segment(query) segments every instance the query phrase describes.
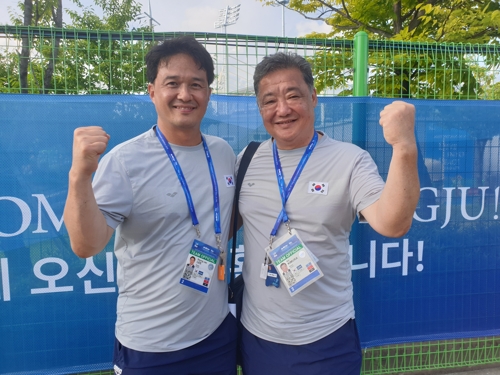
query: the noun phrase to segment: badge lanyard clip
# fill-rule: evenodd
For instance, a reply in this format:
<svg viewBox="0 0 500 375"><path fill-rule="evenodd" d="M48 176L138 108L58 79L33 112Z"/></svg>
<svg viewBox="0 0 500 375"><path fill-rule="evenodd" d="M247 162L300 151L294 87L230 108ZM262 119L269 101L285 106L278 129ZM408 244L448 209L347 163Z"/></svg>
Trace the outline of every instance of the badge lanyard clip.
<svg viewBox="0 0 500 375"><path fill-rule="evenodd" d="M198 238L202 237L201 236L201 233L199 228L199 224L195 224L197 225L193 225L193 227L195 230Z"/></svg>
<svg viewBox="0 0 500 375"><path fill-rule="evenodd" d="M221 242L221 238L220 234L216 234L216 239L217 247L220 252L220 263L218 269L218 279L222 281L225 280L225 274L224 255L224 250L222 249Z"/></svg>
<svg viewBox="0 0 500 375"><path fill-rule="evenodd" d="M273 240L274 242L275 237L274 235L270 235L269 242L269 247L272 248Z"/></svg>

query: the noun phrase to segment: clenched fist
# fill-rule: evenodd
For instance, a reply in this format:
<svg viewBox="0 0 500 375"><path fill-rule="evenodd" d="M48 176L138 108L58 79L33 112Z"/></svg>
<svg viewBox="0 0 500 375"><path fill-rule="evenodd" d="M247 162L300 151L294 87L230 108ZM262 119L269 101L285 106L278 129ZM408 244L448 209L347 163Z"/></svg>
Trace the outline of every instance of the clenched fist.
<svg viewBox="0 0 500 375"><path fill-rule="evenodd" d="M80 177L91 178L92 174L97 170L99 158L105 151L110 137L100 126L90 126L75 129L74 133L73 150L73 158L71 170L71 173Z"/></svg>
<svg viewBox="0 0 500 375"><path fill-rule="evenodd" d="M380 114L379 124L383 127L383 132L385 140L394 147L397 146L414 146L416 143L414 131L415 115L415 107L411 104L401 101L395 101L384 107Z"/></svg>

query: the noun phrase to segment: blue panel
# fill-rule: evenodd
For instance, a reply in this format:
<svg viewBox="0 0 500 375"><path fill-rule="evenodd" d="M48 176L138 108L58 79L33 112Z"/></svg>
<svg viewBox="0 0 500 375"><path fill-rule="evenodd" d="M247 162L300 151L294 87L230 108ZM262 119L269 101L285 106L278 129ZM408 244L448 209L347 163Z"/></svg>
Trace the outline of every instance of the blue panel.
<svg viewBox="0 0 500 375"><path fill-rule="evenodd" d="M62 216L67 190L67 177L70 166L73 130L78 126L101 125L111 136L109 148L150 128L157 120L154 108L148 96L63 96L2 94L0 102L0 374L62 374L111 368L116 298L116 262L111 245L90 261L77 258L71 251ZM357 320L363 346L448 338L474 337L500 334L500 238L498 204L500 172L500 103L493 101L420 101L413 101L417 109L416 131L419 149L419 170L422 192L411 231L401 239L383 238L366 225L356 224L353 233L353 277ZM316 113L316 127L336 139L363 144L373 157L383 177L387 175L392 149L386 145L378 121L379 113L390 100L367 98L320 98ZM254 97L219 96L212 95L207 114L202 124L202 132L224 137L238 153L250 141L268 139Z"/></svg>

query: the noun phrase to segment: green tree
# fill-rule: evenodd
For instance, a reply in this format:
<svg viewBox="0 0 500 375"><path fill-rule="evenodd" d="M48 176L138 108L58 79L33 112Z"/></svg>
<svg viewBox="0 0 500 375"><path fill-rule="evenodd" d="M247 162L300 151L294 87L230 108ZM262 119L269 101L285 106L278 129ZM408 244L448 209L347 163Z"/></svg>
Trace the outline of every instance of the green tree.
<svg viewBox="0 0 500 375"><path fill-rule="evenodd" d="M73 88L79 93L96 93L111 94L144 92L146 88L141 86L144 79L144 58L148 45L142 41L136 41L132 39L113 40L112 38L99 38L101 39L75 40L67 40L67 57L65 61L65 71L61 71L60 77L62 82ZM96 11L91 7L84 8L78 0L73 0L79 7L79 11L68 11L74 28L81 29L107 31L128 31L130 22L136 19L142 8L136 0L94 0L96 6L101 7L102 17L97 16ZM148 26L141 27L136 31L151 31Z"/></svg>
<svg viewBox="0 0 500 375"><path fill-rule="evenodd" d="M62 17L62 0L25 0L17 4L23 13L22 17L15 14L11 14L11 20L14 25L33 26L48 26L61 28L63 26ZM41 78L41 92L47 92L50 90L54 69L54 65L59 53L60 42L60 38L55 38L51 46L41 46L40 50L46 61ZM28 82L29 76L28 70L31 58L31 47L28 35L22 38L22 47L19 56L19 76L21 92L27 93L30 85Z"/></svg>
<svg viewBox="0 0 500 375"><path fill-rule="evenodd" d="M327 34L313 33L307 36L343 37L350 39L354 37L355 33L362 30L369 34L370 39L386 39L446 42L486 43L499 36L500 16L500 5L498 0L324 0L291 0L288 8L303 15L307 19L323 21L333 29ZM274 2L269 0L259 0L269 5Z"/></svg>
<svg viewBox="0 0 500 375"><path fill-rule="evenodd" d="M419 42L426 46L439 42L480 44L497 43L499 35L500 17L500 0L291 0L287 7L309 19L323 21L332 28L328 33L310 33L305 37L324 38L341 38L352 39L357 32L365 31L371 40L410 41ZM454 98L474 98L482 95L485 81L479 81L477 58L459 53L444 53L439 51L412 53L398 48L395 42L391 51L371 52L369 63L371 71L369 85L369 90L373 95L384 96ZM337 51L325 50L312 57L319 91L332 87L338 89L345 87L345 83L352 80L352 73L347 69L331 69L327 71L322 66L345 66L345 58L352 59L352 54L343 55ZM498 65L498 57L489 55L483 62L490 68ZM258 0L268 5L275 2L270 0ZM351 94L351 89L344 89L343 94ZM434 70L434 74L428 74L430 70Z"/></svg>
<svg viewBox="0 0 500 375"><path fill-rule="evenodd" d="M101 9L102 13L102 18L97 16L96 12L92 6L88 7L83 6L80 0L71 0L80 9L77 11L67 10L72 21L70 26L80 29L99 30L103 30L126 31L129 27L130 22L134 20L140 13L141 9L141 5L135 0L94 0L95 5Z"/></svg>
<svg viewBox="0 0 500 375"><path fill-rule="evenodd" d="M142 41L137 42L131 39L123 40L114 40L108 37L83 39L60 38L60 33L56 33L50 38L35 37L35 34L23 35L21 39L21 52L17 55L10 53L0 56L0 60L7 61L12 58L16 63L13 70L10 63L5 76L0 69L0 91L11 91L18 86L20 92L47 93L115 93L145 91L144 87L139 87L144 80L144 45ZM66 30L70 29L110 31L127 31L130 23L140 14L141 6L136 0L93 0L97 10L92 6L86 7L78 0L70 0L77 6L77 10L66 10L71 20L65 27ZM11 21L16 25L62 28L62 0L25 0L17 5L24 15L11 13ZM140 27L137 31L149 31L149 27Z"/></svg>

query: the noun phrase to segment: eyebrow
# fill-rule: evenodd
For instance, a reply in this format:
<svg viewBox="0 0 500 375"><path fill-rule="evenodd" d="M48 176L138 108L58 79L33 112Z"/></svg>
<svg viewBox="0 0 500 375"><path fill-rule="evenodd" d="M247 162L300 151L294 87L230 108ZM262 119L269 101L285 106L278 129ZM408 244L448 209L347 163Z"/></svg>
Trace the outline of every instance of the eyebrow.
<svg viewBox="0 0 500 375"><path fill-rule="evenodd" d="M181 77L178 75L170 75L165 77L162 82L173 79L174 80L178 79ZM191 81L192 80L196 82L204 82L204 79L197 77L191 77Z"/></svg>
<svg viewBox="0 0 500 375"><path fill-rule="evenodd" d="M301 91L299 87L300 86L294 86L290 87L285 91L285 95L291 92L295 91L300 93ZM268 97L272 97L276 96L276 94L272 92L268 92L268 93L262 95L261 100L263 100Z"/></svg>
<svg viewBox="0 0 500 375"><path fill-rule="evenodd" d="M262 101L269 97L273 97L276 95L272 93L267 93L265 94L261 97L261 99Z"/></svg>

